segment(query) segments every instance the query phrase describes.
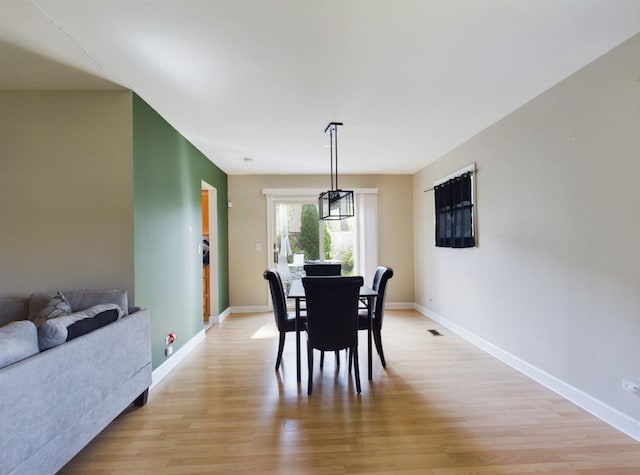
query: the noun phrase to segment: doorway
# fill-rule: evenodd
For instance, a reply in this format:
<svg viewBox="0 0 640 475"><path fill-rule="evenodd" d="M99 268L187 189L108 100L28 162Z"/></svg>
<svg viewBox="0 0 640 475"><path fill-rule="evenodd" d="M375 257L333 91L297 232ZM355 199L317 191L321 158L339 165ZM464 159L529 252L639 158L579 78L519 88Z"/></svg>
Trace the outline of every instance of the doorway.
<svg viewBox="0 0 640 475"><path fill-rule="evenodd" d="M218 294L218 242L217 209L217 189L202 180L201 184L202 200L202 227L203 265L202 270L203 292L203 319L205 324L210 324L219 323Z"/></svg>

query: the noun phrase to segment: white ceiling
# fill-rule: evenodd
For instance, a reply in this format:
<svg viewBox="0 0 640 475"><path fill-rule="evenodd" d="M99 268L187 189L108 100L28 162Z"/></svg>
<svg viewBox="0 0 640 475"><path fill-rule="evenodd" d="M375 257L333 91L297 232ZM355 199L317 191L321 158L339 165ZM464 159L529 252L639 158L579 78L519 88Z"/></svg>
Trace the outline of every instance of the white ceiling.
<svg viewBox="0 0 640 475"><path fill-rule="evenodd" d="M122 86L132 89L228 174L329 174L328 138L323 131L329 121L343 121L339 134L339 173L414 173L566 77L640 31L640 0L104 0L0 0L0 89L107 89Z"/></svg>

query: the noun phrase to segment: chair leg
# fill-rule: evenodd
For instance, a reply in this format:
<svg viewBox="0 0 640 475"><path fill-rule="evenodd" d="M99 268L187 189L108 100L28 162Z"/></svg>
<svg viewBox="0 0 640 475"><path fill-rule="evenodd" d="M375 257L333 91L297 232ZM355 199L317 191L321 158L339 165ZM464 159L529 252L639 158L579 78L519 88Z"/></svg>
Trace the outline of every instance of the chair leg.
<svg viewBox="0 0 640 475"><path fill-rule="evenodd" d="M280 332L279 337L279 344L277 358L275 368L276 372L278 370L281 363L283 350L285 342L285 337L286 333L284 332Z"/></svg>
<svg viewBox="0 0 640 475"><path fill-rule="evenodd" d="M308 341L307 343L307 347L308 367L308 395L311 395L313 382L312 380L313 376L313 350Z"/></svg>
<svg viewBox="0 0 640 475"><path fill-rule="evenodd" d="M351 372L352 368L353 358L353 356L351 348L350 347L347 351L348 363L348 372Z"/></svg>
<svg viewBox="0 0 640 475"><path fill-rule="evenodd" d="M336 362L336 366L339 370L340 366L340 354L339 350L336 350L335 353Z"/></svg>
<svg viewBox="0 0 640 475"><path fill-rule="evenodd" d="M354 369L355 375L357 393L360 394L361 392L361 386L359 368L358 353L357 346L350 350L353 354Z"/></svg>
<svg viewBox="0 0 640 475"><path fill-rule="evenodd" d="M378 328L378 330L373 330L373 335L376 348L377 352L378 353L383 367L386 368L386 363L383 351L382 343L381 338L381 332Z"/></svg>

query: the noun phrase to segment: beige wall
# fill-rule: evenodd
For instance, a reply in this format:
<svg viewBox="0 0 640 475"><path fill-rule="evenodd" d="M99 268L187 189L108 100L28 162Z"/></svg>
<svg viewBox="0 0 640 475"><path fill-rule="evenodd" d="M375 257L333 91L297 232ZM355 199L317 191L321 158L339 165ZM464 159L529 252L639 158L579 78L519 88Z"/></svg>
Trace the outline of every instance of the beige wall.
<svg viewBox="0 0 640 475"><path fill-rule="evenodd" d="M32 292L77 288L126 288L133 294L133 212L132 117L131 92L0 92L0 296L27 295Z"/></svg>
<svg viewBox="0 0 640 475"><path fill-rule="evenodd" d="M268 302L268 285L261 275L269 265L267 244L267 214L266 199L262 192L263 188L322 188L327 186L328 177L321 176L255 175L243 176L229 176L229 198L233 204L229 212L230 294L230 303L232 307L266 306ZM387 303L413 303L414 297L412 175L368 175L362 176L340 175L341 188L378 188L379 262L393 268L395 274L388 287ZM262 251L256 252L256 243L261 243ZM373 276L366 276L370 282Z"/></svg>
<svg viewBox="0 0 640 475"><path fill-rule="evenodd" d="M640 421L639 399L621 390L622 377L640 383L640 219L638 215L640 162L640 35L631 39L415 175L414 182L415 243L433 243L433 193L422 193L437 179L475 161L479 169L477 180L478 248L461 250L437 249L432 245L416 245L416 299L417 303L517 357L635 419Z"/></svg>

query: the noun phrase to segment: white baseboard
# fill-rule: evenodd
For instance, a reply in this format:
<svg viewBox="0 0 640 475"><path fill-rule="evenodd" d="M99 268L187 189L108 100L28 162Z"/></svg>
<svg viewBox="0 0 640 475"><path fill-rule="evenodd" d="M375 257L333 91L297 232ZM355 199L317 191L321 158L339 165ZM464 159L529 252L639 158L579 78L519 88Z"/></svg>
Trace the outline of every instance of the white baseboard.
<svg viewBox="0 0 640 475"><path fill-rule="evenodd" d="M415 304L412 302L385 302L385 309L397 309L395 310L404 309L415 309Z"/></svg>
<svg viewBox="0 0 640 475"><path fill-rule="evenodd" d="M151 390L179 364L198 344L204 341L205 337L205 330L202 329L168 359L154 370L152 373L152 383L150 387Z"/></svg>
<svg viewBox="0 0 640 475"><path fill-rule="evenodd" d="M420 305L415 304L415 310L439 324L488 353L585 410L620 431L640 442L640 421L629 416L538 368L468 331L455 323Z"/></svg>
<svg viewBox="0 0 640 475"><path fill-rule="evenodd" d="M261 306L238 306L230 307L230 313L263 313L273 311L266 305Z"/></svg>
<svg viewBox="0 0 640 475"><path fill-rule="evenodd" d="M223 312L218 315L214 316L209 316L208 323L211 324L217 324L221 323L232 313L230 307L227 307Z"/></svg>

